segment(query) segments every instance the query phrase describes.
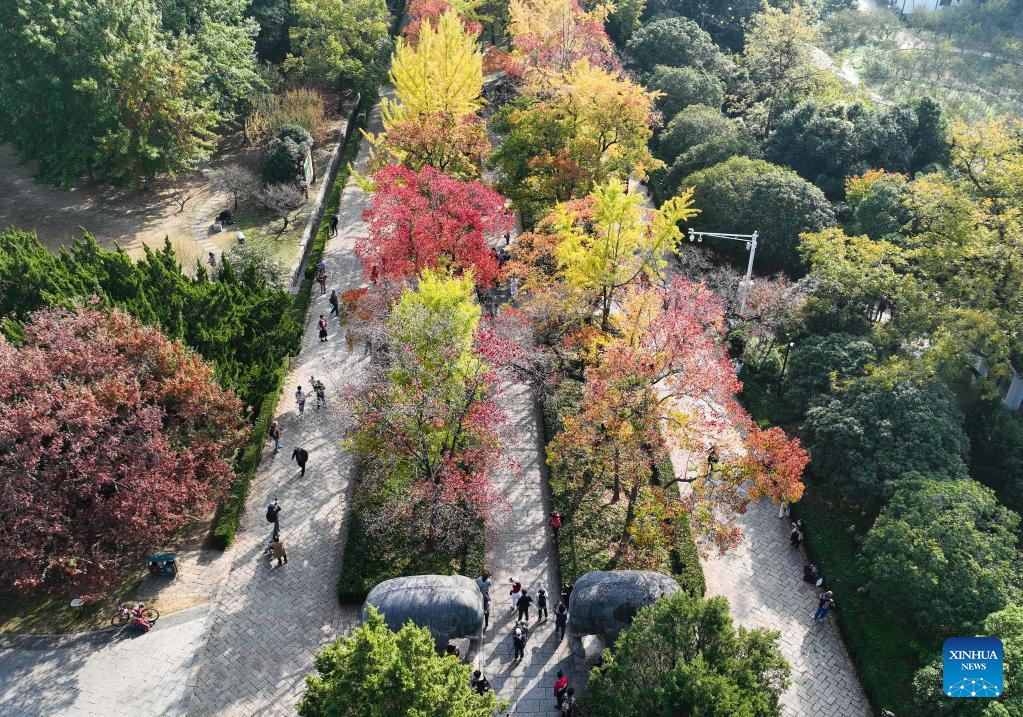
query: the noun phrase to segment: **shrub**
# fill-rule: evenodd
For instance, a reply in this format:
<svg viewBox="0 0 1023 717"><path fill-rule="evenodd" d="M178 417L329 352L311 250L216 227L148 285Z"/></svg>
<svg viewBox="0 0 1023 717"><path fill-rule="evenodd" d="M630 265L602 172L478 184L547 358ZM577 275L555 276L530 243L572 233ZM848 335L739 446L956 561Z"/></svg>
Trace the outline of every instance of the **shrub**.
<svg viewBox="0 0 1023 717"><path fill-rule="evenodd" d="M306 156L306 148L289 137L278 137L271 141L264 156L262 173L264 182L270 185L295 184L302 176L302 166Z"/></svg>

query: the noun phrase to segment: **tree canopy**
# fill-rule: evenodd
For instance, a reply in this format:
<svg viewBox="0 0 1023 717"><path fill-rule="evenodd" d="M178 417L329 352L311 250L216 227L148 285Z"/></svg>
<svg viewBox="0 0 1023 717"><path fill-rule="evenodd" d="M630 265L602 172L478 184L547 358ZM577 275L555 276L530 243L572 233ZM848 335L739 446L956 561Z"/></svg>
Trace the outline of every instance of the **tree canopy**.
<svg viewBox="0 0 1023 717"><path fill-rule="evenodd" d="M683 181L683 186L694 188L696 203L701 211L699 219L691 224L697 229L748 234L759 230L760 238L754 268L759 274L782 269L794 277L804 273L797 249L800 233L820 230L834 222L834 211L821 191L792 171L765 161L735 156L725 162L695 173ZM721 246L724 251L737 252L732 241Z"/></svg>
<svg viewBox="0 0 1023 717"><path fill-rule="evenodd" d="M816 472L834 483L840 491L866 505L879 503L890 482L911 471L950 476L963 475L966 469L963 458L968 444L962 426L962 415L952 392L941 383L919 383L907 380L890 386L861 382L838 396L824 398L807 410L804 429Z"/></svg>
<svg viewBox="0 0 1023 717"><path fill-rule="evenodd" d="M2 583L23 594L74 589L82 593L100 591L112 585L185 522L213 506L234 479L231 462L246 438L239 399L216 384L211 368L194 353L122 313L79 308L75 310L44 310L30 315L16 347L0 335L0 489L7 507L5 539L0 545Z"/></svg>
<svg viewBox="0 0 1023 717"><path fill-rule="evenodd" d="M622 633L612 649L605 649L603 667L591 671L587 700L588 712L596 717L669 717L681 714L697 714L709 717L728 717L742 714L767 716L781 714L780 695L788 687L790 669L777 645L778 633L733 626L726 600L720 596L707 599L680 591L640 610L629 628Z"/></svg>
<svg viewBox="0 0 1023 717"><path fill-rule="evenodd" d="M1019 516L998 503L993 491L970 479L940 475L935 477L912 473L902 476L893 495L863 540L863 555L870 579L868 587L903 617L913 619L922 630L937 628L950 635L977 628L988 614L1001 609L1019 596L1019 581L1015 566L1019 557L1016 532L1020 522Z"/></svg>
<svg viewBox="0 0 1023 717"><path fill-rule="evenodd" d="M428 630L408 623L395 633L388 629L382 616L371 606L368 619L348 636L326 646L317 655L315 661L316 674L307 675L305 692L298 706L298 713L304 717L393 717L397 715L435 715L439 717L491 717L500 706L492 690L480 696L469 684L471 667L449 657L437 655L433 637Z"/></svg>
<svg viewBox="0 0 1023 717"><path fill-rule="evenodd" d="M238 0L218 0L208 3L157 3L152 0L74 0L57 5L39 0L33 0L0 8L0 139L10 142L21 159L38 162L38 176L45 181L66 185L86 173L119 185L143 183L160 174L174 175L191 169L210 155L218 124L235 119L241 106L261 85L254 68L253 38L257 27L241 15L245 5Z"/></svg>

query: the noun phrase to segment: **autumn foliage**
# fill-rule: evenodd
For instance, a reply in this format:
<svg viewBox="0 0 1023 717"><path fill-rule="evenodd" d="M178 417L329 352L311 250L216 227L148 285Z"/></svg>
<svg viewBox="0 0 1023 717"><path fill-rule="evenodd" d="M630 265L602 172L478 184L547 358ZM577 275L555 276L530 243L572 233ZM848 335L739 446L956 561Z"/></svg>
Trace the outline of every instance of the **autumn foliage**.
<svg viewBox="0 0 1023 717"><path fill-rule="evenodd" d="M359 239L355 247L367 275L372 275L374 266L382 278L398 281L414 279L423 268L470 272L479 287L486 288L493 286L499 270L495 254L487 243L487 237L500 236L511 227L514 220L505 210L503 197L482 183L460 181L427 166L417 172L398 165L379 170L373 177L376 193L364 217L369 226L369 234Z"/></svg>
<svg viewBox="0 0 1023 717"><path fill-rule="evenodd" d="M73 311L46 310L35 313L24 328L23 343L15 346L0 336L0 494L4 508L4 539L0 543L0 583L22 594L71 588L81 592L97 592L115 583L189 519L211 508L227 489L233 478L231 460L246 438L240 399L217 384L210 368L197 354L120 312L105 313L81 308Z"/></svg>

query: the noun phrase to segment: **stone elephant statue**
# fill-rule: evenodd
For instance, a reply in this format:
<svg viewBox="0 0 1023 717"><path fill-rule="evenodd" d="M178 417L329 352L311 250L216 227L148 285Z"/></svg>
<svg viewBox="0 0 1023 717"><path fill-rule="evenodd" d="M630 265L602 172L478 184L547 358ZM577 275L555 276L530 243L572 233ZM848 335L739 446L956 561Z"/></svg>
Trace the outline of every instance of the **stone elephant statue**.
<svg viewBox="0 0 1023 717"><path fill-rule="evenodd" d="M568 632L574 642L588 635L600 635L605 645L611 645L617 638L622 629L630 625L634 616L641 608L654 603L663 597L679 592L681 588L673 578L653 571L624 571L596 571L585 574L576 581L570 594Z"/></svg>
<svg viewBox="0 0 1023 717"><path fill-rule="evenodd" d="M465 576L419 575L390 579L375 586L369 593L363 606L362 619L366 619L368 606L372 605L382 614L389 628L397 631L410 620L417 626L428 629L434 637L438 652L442 652L450 641L458 639L469 639L471 648L478 648L482 638L484 619L482 594L473 580Z"/></svg>

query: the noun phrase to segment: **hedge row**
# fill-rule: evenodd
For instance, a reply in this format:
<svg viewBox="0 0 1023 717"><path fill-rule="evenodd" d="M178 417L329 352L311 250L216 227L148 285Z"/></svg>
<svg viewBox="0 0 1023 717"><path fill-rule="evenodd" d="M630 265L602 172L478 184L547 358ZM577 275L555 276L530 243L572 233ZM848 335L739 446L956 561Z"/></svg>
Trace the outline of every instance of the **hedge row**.
<svg viewBox="0 0 1023 717"><path fill-rule="evenodd" d="M252 437L236 462L236 476L230 495L220 507L210 541L216 547L224 551L234 540L251 484L260 464L270 424L274 418L286 375L290 367L291 357L287 356L281 363L272 390L268 391L254 423ZM355 110L355 126L349 134L349 139L339 160L340 167L327 197L327 203L305 265L302 283L294 297L290 309L292 316L303 326L311 299L316 265L322 257L329 234L329 220L338 210L341 191L347 182L351 163L358 152L361 136L360 128L365 124L367 109L361 101ZM301 348L301 334L291 354L296 356Z"/></svg>

